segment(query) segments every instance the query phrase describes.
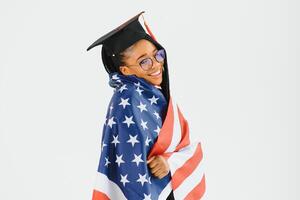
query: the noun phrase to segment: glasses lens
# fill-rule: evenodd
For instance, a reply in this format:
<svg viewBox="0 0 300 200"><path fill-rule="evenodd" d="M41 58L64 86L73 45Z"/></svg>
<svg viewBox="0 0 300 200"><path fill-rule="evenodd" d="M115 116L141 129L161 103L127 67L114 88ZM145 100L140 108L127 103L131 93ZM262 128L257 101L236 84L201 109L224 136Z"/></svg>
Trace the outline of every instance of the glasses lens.
<svg viewBox="0 0 300 200"><path fill-rule="evenodd" d="M145 70L147 70L151 68L152 66L152 62L151 58L146 58L144 59L139 63L141 67Z"/></svg>
<svg viewBox="0 0 300 200"><path fill-rule="evenodd" d="M155 56L156 60L159 62L163 62L165 58L165 53L164 49L159 49L161 50L158 50Z"/></svg>

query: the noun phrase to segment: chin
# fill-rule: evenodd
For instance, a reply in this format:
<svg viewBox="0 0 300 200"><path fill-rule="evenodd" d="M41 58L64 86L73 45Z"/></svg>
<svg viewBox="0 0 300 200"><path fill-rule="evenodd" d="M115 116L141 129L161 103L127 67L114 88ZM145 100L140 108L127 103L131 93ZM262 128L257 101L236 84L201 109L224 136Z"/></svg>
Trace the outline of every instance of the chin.
<svg viewBox="0 0 300 200"><path fill-rule="evenodd" d="M162 79L156 80L150 79L152 80L148 80L151 84L160 86L161 82L162 84Z"/></svg>

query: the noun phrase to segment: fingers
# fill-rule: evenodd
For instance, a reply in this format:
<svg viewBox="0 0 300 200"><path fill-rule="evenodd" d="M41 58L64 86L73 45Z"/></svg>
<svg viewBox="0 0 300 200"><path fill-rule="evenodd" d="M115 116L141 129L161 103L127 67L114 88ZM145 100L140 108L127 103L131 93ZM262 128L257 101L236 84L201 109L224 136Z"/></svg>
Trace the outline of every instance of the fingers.
<svg viewBox="0 0 300 200"><path fill-rule="evenodd" d="M168 167L166 167L164 166L164 162L161 161L163 160L159 157L153 156L154 157L150 158L147 162L150 168L152 174L157 177L161 179L162 178L168 174L169 172Z"/></svg>
<svg viewBox="0 0 300 200"><path fill-rule="evenodd" d="M153 175L161 179L161 178L165 177L168 173L169 172L164 169L159 169L154 173L153 174Z"/></svg>
<svg viewBox="0 0 300 200"><path fill-rule="evenodd" d="M151 157L148 161L147 159L147 164L151 162L153 159L154 161L155 156Z"/></svg>

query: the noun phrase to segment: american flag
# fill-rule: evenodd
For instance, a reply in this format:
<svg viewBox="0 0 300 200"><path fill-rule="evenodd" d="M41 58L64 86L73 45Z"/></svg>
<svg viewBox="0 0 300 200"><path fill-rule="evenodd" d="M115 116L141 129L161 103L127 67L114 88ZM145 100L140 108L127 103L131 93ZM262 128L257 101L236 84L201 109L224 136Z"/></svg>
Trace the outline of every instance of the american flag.
<svg viewBox="0 0 300 200"><path fill-rule="evenodd" d="M164 96L159 88L149 83L145 80L134 75L125 76L116 72L110 74L109 85L114 88L114 92L108 107L102 134L100 158L93 191L92 200L104 200L108 199L115 200L165 200L172 189L176 200L199 200L204 196L205 190L205 178L203 166L203 156L200 142L192 142L190 139L189 127L187 122L172 95L167 103ZM165 157L169 165L170 170L169 174L160 179L154 176L147 165L147 160L155 155L161 155Z"/></svg>

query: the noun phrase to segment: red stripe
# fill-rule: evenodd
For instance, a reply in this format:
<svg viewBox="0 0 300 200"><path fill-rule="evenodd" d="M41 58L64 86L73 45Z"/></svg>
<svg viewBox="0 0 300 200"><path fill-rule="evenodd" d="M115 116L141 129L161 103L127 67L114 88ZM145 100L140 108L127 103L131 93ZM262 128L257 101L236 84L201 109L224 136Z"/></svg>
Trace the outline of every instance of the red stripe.
<svg viewBox="0 0 300 200"><path fill-rule="evenodd" d="M181 140L174 151L175 152L170 152L162 154L162 156L166 158L168 160L169 158L172 154L189 145L190 143L189 128L187 120L184 117L181 111L180 110L178 105L177 104L178 116L179 121L181 128Z"/></svg>
<svg viewBox="0 0 300 200"><path fill-rule="evenodd" d="M184 147L188 146L190 144L190 140L189 129L188 123L186 119L184 117L178 106L177 105L178 112L178 116L181 128L181 140L179 144L177 146L175 151L177 151Z"/></svg>
<svg viewBox="0 0 300 200"><path fill-rule="evenodd" d="M196 200L194 199L200 200L203 196L205 192L206 188L205 177L205 175L203 175L201 182L195 186L191 192L189 192L189 194L183 199L186 200Z"/></svg>
<svg viewBox="0 0 300 200"><path fill-rule="evenodd" d="M187 160L181 167L176 170L172 177L172 187L174 191L177 187L179 187L182 182L196 169L202 159L203 156L200 143L197 144L196 150L192 157Z"/></svg>
<svg viewBox="0 0 300 200"><path fill-rule="evenodd" d="M173 104L172 99L170 96L169 103L167 113L163 125L157 138L157 140L150 151L150 152L147 159L149 159L154 155L162 155L168 148L171 143L173 135L173 131L174 117Z"/></svg>
<svg viewBox="0 0 300 200"><path fill-rule="evenodd" d="M110 198L105 194L101 192L94 189L93 192L92 200L110 200Z"/></svg>
<svg viewBox="0 0 300 200"><path fill-rule="evenodd" d="M150 36L156 41L157 41L154 35L150 29L148 25L144 19L144 24Z"/></svg>

